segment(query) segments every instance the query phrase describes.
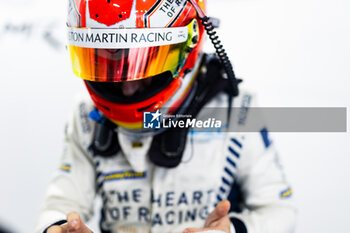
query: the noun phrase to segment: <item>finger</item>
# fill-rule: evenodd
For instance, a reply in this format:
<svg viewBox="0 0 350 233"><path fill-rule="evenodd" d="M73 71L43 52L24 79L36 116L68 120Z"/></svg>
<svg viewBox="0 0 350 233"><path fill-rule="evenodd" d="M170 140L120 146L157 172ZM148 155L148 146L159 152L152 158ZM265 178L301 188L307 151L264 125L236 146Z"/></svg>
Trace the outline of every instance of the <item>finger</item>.
<svg viewBox="0 0 350 233"><path fill-rule="evenodd" d="M207 227L209 228L187 228L182 232L185 233L190 233L203 232L210 231L212 233L226 233L225 231L217 229L212 227Z"/></svg>
<svg viewBox="0 0 350 233"><path fill-rule="evenodd" d="M230 207L230 202L226 200L222 200L224 201L221 201L211 213L210 213L205 222L205 227L209 227L210 226L220 219L224 217L228 214Z"/></svg>
<svg viewBox="0 0 350 233"><path fill-rule="evenodd" d="M58 225L54 226L51 226L47 231L47 233L65 233L62 227L61 226L57 226Z"/></svg>
<svg viewBox="0 0 350 233"><path fill-rule="evenodd" d="M185 233L189 233L200 232L204 231L205 228L187 228L182 232Z"/></svg>
<svg viewBox="0 0 350 233"><path fill-rule="evenodd" d="M70 212L67 216L67 221L68 231L73 232L79 230L81 226L81 220L79 214L75 212Z"/></svg>
<svg viewBox="0 0 350 233"><path fill-rule="evenodd" d="M81 219L78 213L74 212L70 212L67 216L67 220L68 232L77 233L93 233L84 223Z"/></svg>

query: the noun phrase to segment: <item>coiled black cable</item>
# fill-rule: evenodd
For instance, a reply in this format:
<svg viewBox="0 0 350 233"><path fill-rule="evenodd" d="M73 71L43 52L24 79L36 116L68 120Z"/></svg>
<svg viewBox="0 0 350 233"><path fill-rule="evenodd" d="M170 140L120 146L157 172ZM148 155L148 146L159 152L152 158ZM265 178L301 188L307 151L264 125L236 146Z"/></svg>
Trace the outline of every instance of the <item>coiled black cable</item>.
<svg viewBox="0 0 350 233"><path fill-rule="evenodd" d="M233 96L237 96L239 94L238 85L242 80L236 78L231 61L228 57L226 52L221 43L212 23L209 17L205 16L203 17L199 17L211 41L214 46L216 53L224 68L229 80L231 81L232 93Z"/></svg>

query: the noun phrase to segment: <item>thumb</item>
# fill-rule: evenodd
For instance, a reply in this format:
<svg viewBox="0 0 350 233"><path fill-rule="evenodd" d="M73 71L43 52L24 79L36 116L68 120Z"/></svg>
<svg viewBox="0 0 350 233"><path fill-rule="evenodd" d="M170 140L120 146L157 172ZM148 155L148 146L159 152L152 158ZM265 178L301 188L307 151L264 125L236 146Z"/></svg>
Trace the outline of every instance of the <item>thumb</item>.
<svg viewBox="0 0 350 233"><path fill-rule="evenodd" d="M67 216L67 218L68 232L85 233L92 233L92 232L83 222L80 217L78 213L74 212L70 212Z"/></svg>
<svg viewBox="0 0 350 233"><path fill-rule="evenodd" d="M228 200L224 200L220 202L216 207L209 215L206 220L205 225L207 227L209 227L217 221L226 216L227 216L228 213L230 208L230 203Z"/></svg>
<svg viewBox="0 0 350 233"><path fill-rule="evenodd" d="M63 233L64 231L62 227L63 226L52 226L48 228L47 233Z"/></svg>

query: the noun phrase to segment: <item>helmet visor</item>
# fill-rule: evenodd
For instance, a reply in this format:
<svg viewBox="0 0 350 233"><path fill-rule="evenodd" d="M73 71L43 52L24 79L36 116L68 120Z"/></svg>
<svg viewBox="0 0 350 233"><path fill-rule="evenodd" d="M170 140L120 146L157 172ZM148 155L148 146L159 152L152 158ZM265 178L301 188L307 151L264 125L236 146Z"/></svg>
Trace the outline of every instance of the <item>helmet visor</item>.
<svg viewBox="0 0 350 233"><path fill-rule="evenodd" d="M184 27L164 28L151 28L121 29L109 28L105 29L87 28L68 28L68 46L74 73L78 76L86 80L92 81L113 82L127 81L136 80L153 76L168 71L170 71L174 77L178 75L186 61L188 54L194 46L193 37L198 34L198 26L194 19L190 24Z"/></svg>

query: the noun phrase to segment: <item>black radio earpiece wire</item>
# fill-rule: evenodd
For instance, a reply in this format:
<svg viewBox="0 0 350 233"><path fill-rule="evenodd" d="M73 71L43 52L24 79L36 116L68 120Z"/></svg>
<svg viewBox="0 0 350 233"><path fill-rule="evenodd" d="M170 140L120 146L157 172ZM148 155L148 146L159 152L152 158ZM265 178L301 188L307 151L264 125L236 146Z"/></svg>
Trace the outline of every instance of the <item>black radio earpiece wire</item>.
<svg viewBox="0 0 350 233"><path fill-rule="evenodd" d="M233 67L231 62L227 55L227 54L221 43L212 23L209 17L207 17L196 1L192 0L188 0L193 6L195 9L197 13L198 18L200 19L216 51L216 53L220 61L224 67L226 73L231 83L232 95L234 96L238 96L239 92L238 88L238 84L243 81L241 79L237 79L233 70Z"/></svg>

